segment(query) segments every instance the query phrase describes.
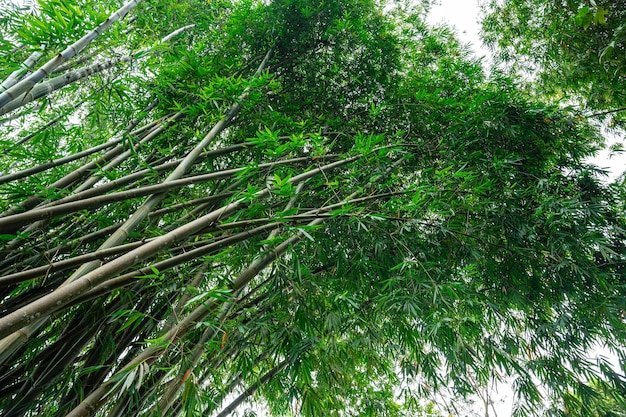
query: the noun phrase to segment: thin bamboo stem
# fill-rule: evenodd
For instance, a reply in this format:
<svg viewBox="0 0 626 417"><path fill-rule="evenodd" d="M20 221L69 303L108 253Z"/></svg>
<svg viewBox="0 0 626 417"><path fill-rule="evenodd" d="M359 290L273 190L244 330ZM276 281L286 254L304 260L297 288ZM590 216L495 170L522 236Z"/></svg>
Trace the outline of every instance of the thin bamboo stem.
<svg viewBox="0 0 626 417"><path fill-rule="evenodd" d="M69 251L74 248L88 244L112 232L121 225L121 223L117 223L110 226L95 231L74 239L61 245L58 245L49 249L41 249L37 254L23 260L19 260L23 254L20 252L4 259L0 264L2 269L2 273L6 274L10 271L15 271L16 267L35 264L42 259L49 259L54 256L66 254ZM10 267L6 268L8 264ZM35 247L34 249L39 249Z"/></svg>
<svg viewBox="0 0 626 417"><path fill-rule="evenodd" d="M62 261L52 262L47 265L34 268L3 276L0 276L0 287L5 286L48 275L57 272L69 269L88 261L103 259L141 246L144 242L140 241L126 244L111 248L99 250L86 254L61 260Z"/></svg>
<svg viewBox="0 0 626 417"><path fill-rule="evenodd" d="M223 192L217 195L213 195L192 200L182 203L171 205L165 208L160 209L155 211L150 214L150 217L160 217L166 214L172 213L188 207L203 205L207 205L208 206L229 197L233 196L236 193L232 192Z"/></svg>
<svg viewBox="0 0 626 417"><path fill-rule="evenodd" d="M138 143L133 143L132 146L122 152L111 159L103 166L94 173L91 174L84 182L74 189L70 196L74 196L84 191L89 189L99 182L103 178L105 173L111 171L116 167L120 165L130 157L137 148L146 144L159 135L164 132L171 122L177 120L177 116L180 117L178 113L172 119L168 119L165 124L155 124L152 129L143 132Z"/></svg>
<svg viewBox="0 0 626 417"><path fill-rule="evenodd" d="M77 299L73 305L87 301L127 285L137 278L154 274L153 268L161 272L182 264L216 252L224 248L229 247L265 232L280 227L280 223L270 223L247 231L241 232L211 243L196 248L191 250L187 250L180 254L167 259L108 280L88 291L84 296Z"/></svg>
<svg viewBox="0 0 626 417"><path fill-rule="evenodd" d="M28 177L33 175L71 162L109 148L121 142L124 139L121 137L116 137L108 142L93 147L66 157L60 158L35 167L30 168L11 174L0 176L0 184L11 182L19 179Z"/></svg>
<svg viewBox="0 0 626 417"><path fill-rule="evenodd" d="M259 380L254 383L236 398L215 417L225 417L229 415L243 402L255 393L261 385L265 383L269 380L273 378L285 368L289 363L288 359L285 359L276 366L262 376Z"/></svg>
<svg viewBox="0 0 626 417"><path fill-rule="evenodd" d="M124 150L123 144L119 144L112 149L96 159L78 168L46 187L46 190L64 189L86 175L92 170L121 154ZM31 209L41 203L45 199L40 195L35 195L0 214L0 218ZM132 129L135 127L131 125L127 131Z"/></svg>

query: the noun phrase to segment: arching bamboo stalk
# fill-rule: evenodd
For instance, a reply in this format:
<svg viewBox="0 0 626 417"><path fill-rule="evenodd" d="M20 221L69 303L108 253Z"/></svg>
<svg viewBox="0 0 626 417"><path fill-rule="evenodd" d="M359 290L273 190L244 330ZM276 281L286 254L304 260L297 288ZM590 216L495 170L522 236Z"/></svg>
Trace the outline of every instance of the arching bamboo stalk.
<svg viewBox="0 0 626 417"><path fill-rule="evenodd" d="M82 166L67 174L53 183L47 186L45 190L51 190L62 189L68 187L72 184L85 176L99 166L116 157L124 152L124 145L120 143L113 148L94 160ZM0 214L0 217L5 217L20 212L29 210L41 203L45 199L40 195L34 195L20 203ZM132 124L126 133L134 128ZM133 121L133 125L139 122Z"/></svg>
<svg viewBox="0 0 626 417"><path fill-rule="evenodd" d="M42 82L34 86L19 97L17 97L0 108L0 116L8 113L42 97L44 97L72 83L99 73L111 68L121 63L128 63L133 59L129 56L124 56L119 58L110 59L100 63L96 63L89 66L74 70L68 73L53 78L48 81Z"/></svg>
<svg viewBox="0 0 626 417"><path fill-rule="evenodd" d="M156 172L161 173L177 166L183 159L176 159L171 161L153 166L151 168L138 171L128 175L109 181L94 188L88 188L94 185L101 179L101 175L95 175L75 190L72 194L39 206L38 208L42 209L62 204L81 200L105 194L107 192L126 186L144 179L148 174ZM236 145L231 147L206 152L198 161L202 161L208 159L245 148L245 145Z"/></svg>
<svg viewBox="0 0 626 417"><path fill-rule="evenodd" d="M54 205L44 208L31 210L26 212L0 218L0 231L7 232L16 228L27 224L32 221L38 220L49 219L59 215L71 213L85 209L91 209L105 205L114 202L161 193L193 184L198 184L213 180L227 177L231 177L239 173L244 172L248 168L237 168L233 169L198 175L176 180L165 181L161 184L142 187L125 191L117 192L61 204ZM280 165L311 161L311 157L301 157L288 160L269 163L259 165L258 168L269 168ZM316 158L318 160L328 158ZM332 159L332 156L327 159Z"/></svg>
<svg viewBox="0 0 626 417"><path fill-rule="evenodd" d="M110 171L121 164L130 157L135 149L134 148L147 144L161 134L174 123L180 120L185 115L181 112L178 112L173 115L155 124L150 128L134 134L141 140L131 148L124 150L123 152L111 159L95 173L93 174L77 187L73 191L71 195L74 196L92 187L102 179L105 173Z"/></svg>
<svg viewBox="0 0 626 417"><path fill-rule="evenodd" d="M93 30L75 42L53 58L32 74L18 82L8 89L0 93L0 108L4 107L6 104L31 90L36 84L45 78L59 66L78 54L98 36L108 29L114 22L121 19L133 8L140 2L137 0L131 0L115 12L105 21L99 25Z"/></svg>
<svg viewBox="0 0 626 417"><path fill-rule="evenodd" d="M136 270L105 281L75 300L72 304L78 304L101 296L114 290L130 284L136 279L153 274L155 269L161 272L182 264L192 261L200 257L209 255L263 233L280 227L281 223L270 223L245 231L241 232L208 244L184 252L180 254Z"/></svg>
<svg viewBox="0 0 626 417"><path fill-rule="evenodd" d="M4 92L11 87L21 80L36 64L43 55L43 53L36 51L31 54L22 64L20 69L16 70L9 75L0 85L0 92Z"/></svg>
<svg viewBox="0 0 626 417"><path fill-rule="evenodd" d="M19 266L19 263L22 262L27 265L31 264L35 264L42 259L49 259L54 256L68 253L73 248L88 244L105 236L113 232L122 223L117 223L110 226L88 233L83 236L73 239L61 245L58 245L49 249L39 251L39 253L27 258L22 261L17 260L23 258L23 253L18 253L12 256L7 256L0 264L0 268L3 268L1 273L7 273L8 270L15 271L15 266Z"/></svg>
<svg viewBox="0 0 626 417"><path fill-rule="evenodd" d="M45 315L57 311L97 285L107 280L112 276L181 240L185 239L193 233L207 226L212 224L238 210L245 204L245 200L238 200L208 214L155 239L131 251L69 283L59 288L53 293L43 297L19 310L0 318L0 337L5 337ZM289 182L296 184L321 173L343 166L361 158L361 154L314 169L290 178ZM271 189L265 189L254 194L255 198L260 199L270 195Z"/></svg>
<svg viewBox="0 0 626 417"><path fill-rule="evenodd" d="M166 345L182 337L192 328L193 324L208 316L220 304L212 300L195 309L176 326L169 330L161 339L161 343L150 347L144 350L118 372L123 373L143 363L149 364L155 361L163 351ZM231 288L236 291L243 287L260 272L305 236L301 231L296 234L278 246L272 251L254 261L233 280ZM111 386L113 381L110 379L95 390L67 415L67 417L82 417L90 415L102 406L102 398L111 391L118 391L120 387L116 388ZM315 220L308 225L312 226L321 224L322 220Z"/></svg>
<svg viewBox="0 0 626 417"><path fill-rule="evenodd" d="M54 160L38 166L26 169L10 174L0 176L0 184L11 182L19 179L26 178L41 172L69 163L98 152L102 150L105 150L119 143L123 140L123 137L119 136L107 142L74 154Z"/></svg>
<svg viewBox="0 0 626 417"><path fill-rule="evenodd" d="M0 116L10 112L42 97L44 97L72 83L99 73L123 63L128 63L146 56L152 51L154 47L147 47L133 54L105 60L101 62L97 62L87 66L70 71L46 81L41 82L35 85L19 97L17 97L0 108ZM162 39L157 45L163 44L167 42L177 35L195 26L196 25L188 25L171 33Z"/></svg>

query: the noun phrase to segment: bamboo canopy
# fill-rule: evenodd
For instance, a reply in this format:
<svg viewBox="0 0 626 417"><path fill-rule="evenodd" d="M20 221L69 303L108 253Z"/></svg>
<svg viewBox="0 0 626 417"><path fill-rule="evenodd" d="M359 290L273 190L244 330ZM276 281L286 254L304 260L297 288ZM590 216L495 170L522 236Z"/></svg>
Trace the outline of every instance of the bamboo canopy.
<svg viewBox="0 0 626 417"><path fill-rule="evenodd" d="M534 100L503 75L487 76L449 31L426 27L420 6L383 5L372 1L131 1L108 13L99 2L49 0L31 14L15 11L3 32L16 31L3 45L0 97L0 154L0 416L87 416L228 415L256 402L273 415L421 415L444 389L462 397L497 380L516 378L521 413L544 401L533 380L555 398L565 398L581 386L618 398L622 383L610 367L590 363L584 353L599 342L624 356L624 186L602 184L585 158L602 145L598 131L581 116ZM595 377L593 385L582 382L582 374Z"/></svg>

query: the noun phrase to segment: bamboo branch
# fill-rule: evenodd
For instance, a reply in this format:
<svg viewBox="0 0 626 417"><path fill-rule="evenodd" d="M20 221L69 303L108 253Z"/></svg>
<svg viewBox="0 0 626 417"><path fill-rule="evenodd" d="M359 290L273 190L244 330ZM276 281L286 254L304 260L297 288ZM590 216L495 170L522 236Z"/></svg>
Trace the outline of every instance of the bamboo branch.
<svg viewBox="0 0 626 417"><path fill-rule="evenodd" d="M46 265L3 276L0 276L0 287L10 285L50 274L56 272L65 270L89 261L103 259L141 246L144 243L140 241L126 244L111 248L99 250L86 254L61 260L62 261L52 262Z"/></svg>
<svg viewBox="0 0 626 417"><path fill-rule="evenodd" d="M586 115L586 117L598 117L621 112L626 111L626 107L623 107L615 109L599 112Z"/></svg>
<svg viewBox="0 0 626 417"><path fill-rule="evenodd" d="M155 269L161 272L165 271L177 266L201 257L206 256L260 234L280 227L280 223L270 223L247 231L241 232L228 237L196 248L171 257L167 259L108 280L99 285L88 292L82 297L78 298L72 305L82 303L90 300L132 283L135 279L153 274Z"/></svg>
<svg viewBox="0 0 626 417"><path fill-rule="evenodd" d="M165 208L160 209L155 211L150 214L150 217L158 218L166 214L172 213L188 207L197 206L207 204L213 204L222 200L232 196L236 193L231 191L232 192L224 192L217 195L213 195L196 199L191 200L187 202L176 204L171 205Z"/></svg>
<svg viewBox="0 0 626 417"><path fill-rule="evenodd" d="M116 156L103 166L97 171L84 181L81 185L74 189L71 195L76 195L92 187L102 179L105 173L110 171L121 164L130 157L137 147L147 144L163 132L175 122L184 116L182 112L179 112L159 123L154 124L150 129L141 132L140 141L138 143Z"/></svg>
<svg viewBox="0 0 626 417"><path fill-rule="evenodd" d="M72 249L92 242L111 233L121 225L121 223L117 223L110 226L95 231L79 237L49 249L35 247L34 249L39 249L39 251L34 255L21 261L19 260L23 255L20 251L19 253L9 257L8 256L0 263L0 267L4 268L1 273L6 273L10 270L15 271L17 267L36 263L43 258L47 259L53 256L64 254ZM7 269L7 265L11 265L11 267Z"/></svg>

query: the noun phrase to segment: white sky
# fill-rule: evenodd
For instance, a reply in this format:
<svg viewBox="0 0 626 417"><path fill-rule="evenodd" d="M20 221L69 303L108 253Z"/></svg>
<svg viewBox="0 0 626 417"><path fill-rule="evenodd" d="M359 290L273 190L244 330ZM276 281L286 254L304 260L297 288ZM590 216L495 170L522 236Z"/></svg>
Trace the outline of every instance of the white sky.
<svg viewBox="0 0 626 417"><path fill-rule="evenodd" d="M461 40L472 44L474 50L479 56L487 54L482 47L479 36L480 27L479 20L480 10L478 4L478 0L437 0L438 5L433 6L428 16L428 22L432 24L445 23L454 27L457 31L458 36Z"/></svg>

